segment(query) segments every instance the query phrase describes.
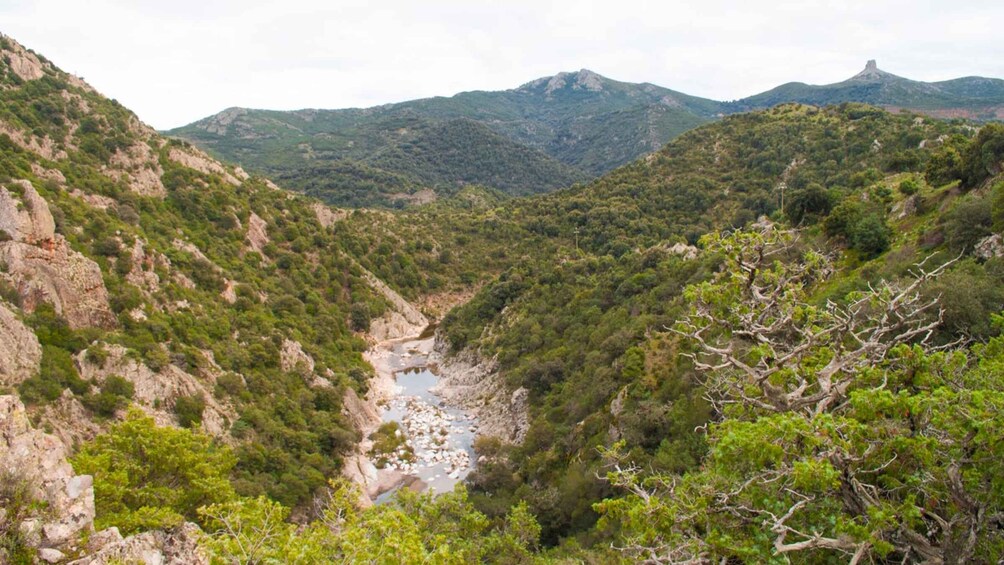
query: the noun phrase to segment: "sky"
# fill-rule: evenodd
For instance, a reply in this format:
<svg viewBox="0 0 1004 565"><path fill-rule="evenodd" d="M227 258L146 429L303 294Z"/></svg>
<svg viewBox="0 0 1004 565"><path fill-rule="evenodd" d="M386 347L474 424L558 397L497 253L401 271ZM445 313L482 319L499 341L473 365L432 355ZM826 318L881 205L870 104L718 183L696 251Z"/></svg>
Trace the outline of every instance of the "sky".
<svg viewBox="0 0 1004 565"><path fill-rule="evenodd" d="M613 79L629 82L648 82L689 94L721 100L739 99L790 81L824 84L841 81L862 69L868 59L877 59L880 69L913 79L931 81L974 75L1004 78L1003 2L999 0L845 0L823 1L757 0L738 1L510 0L492 2L440 0L361 1L325 0L238 1L192 0L0 0L0 30L135 111L142 120L161 130L181 126L233 106L274 109L363 107L472 90L502 90L516 87L535 78L586 68Z"/></svg>

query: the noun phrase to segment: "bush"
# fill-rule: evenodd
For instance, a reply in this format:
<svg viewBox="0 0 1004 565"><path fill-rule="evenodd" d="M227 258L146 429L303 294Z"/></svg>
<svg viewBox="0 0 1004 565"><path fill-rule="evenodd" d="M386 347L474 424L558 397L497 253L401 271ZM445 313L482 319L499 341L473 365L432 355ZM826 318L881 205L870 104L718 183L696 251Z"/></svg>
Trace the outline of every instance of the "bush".
<svg viewBox="0 0 1004 565"><path fill-rule="evenodd" d="M83 446L71 460L75 473L93 475L96 512L95 529L117 526L124 535L150 529L161 529L180 525L184 520L198 520L197 509L203 505L229 501L236 497L227 478L236 460L228 448L216 445L209 436L187 430L156 426L154 420L133 408L123 422L114 425L106 432Z"/></svg>
<svg viewBox="0 0 1004 565"><path fill-rule="evenodd" d="M899 182L898 189L900 193L906 196L911 196L915 194L920 190L920 186L916 179L911 177Z"/></svg>
<svg viewBox="0 0 1004 565"><path fill-rule="evenodd" d="M882 219L876 214L872 213L864 216L851 227L850 242L852 248L857 250L869 258L877 256L888 249L890 241L890 230Z"/></svg>
<svg viewBox="0 0 1004 565"><path fill-rule="evenodd" d="M981 239L991 234L992 219L990 203L985 199L972 199L961 202L950 212L946 215L944 227L946 243L952 251L969 253Z"/></svg>
<svg viewBox="0 0 1004 565"><path fill-rule="evenodd" d="M201 424L202 420L202 415L205 408L205 402L204 397L197 395L183 396L176 399L174 409L176 415L180 426L186 428L191 428Z"/></svg>

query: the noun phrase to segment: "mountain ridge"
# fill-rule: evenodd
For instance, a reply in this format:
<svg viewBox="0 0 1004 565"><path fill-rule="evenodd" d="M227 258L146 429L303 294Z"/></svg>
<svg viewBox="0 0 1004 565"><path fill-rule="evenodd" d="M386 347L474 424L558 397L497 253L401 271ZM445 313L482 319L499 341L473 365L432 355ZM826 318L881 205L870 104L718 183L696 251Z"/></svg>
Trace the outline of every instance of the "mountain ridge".
<svg viewBox="0 0 1004 565"><path fill-rule="evenodd" d="M694 96L650 83L631 83L613 80L586 68L537 78L511 89L496 91L480 90L361 108L278 111L233 107L166 133L185 139L226 160L240 163L252 171L276 177L290 186L341 206L398 205L411 201L406 196L431 189L438 196L447 196L468 185L484 185L515 196L546 192L599 176L654 151L682 133L723 116L794 102L820 106L848 102L863 102L895 110L910 110L947 118L1004 119L1004 80L982 77L966 77L931 83L910 80L880 69L871 59L862 71L843 81L822 86L793 82L730 103ZM409 136L414 130L448 136L456 129L464 132L464 143L451 143L427 135ZM488 153L495 169L512 169L513 175L482 174L480 163ZM382 192L369 180L376 177L393 179L394 190ZM476 128L456 120L470 120L484 127Z"/></svg>

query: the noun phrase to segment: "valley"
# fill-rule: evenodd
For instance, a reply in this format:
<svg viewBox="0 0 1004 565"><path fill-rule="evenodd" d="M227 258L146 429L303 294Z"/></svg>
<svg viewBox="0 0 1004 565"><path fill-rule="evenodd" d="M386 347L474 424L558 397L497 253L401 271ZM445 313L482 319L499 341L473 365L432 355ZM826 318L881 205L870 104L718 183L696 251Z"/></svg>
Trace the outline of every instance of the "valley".
<svg viewBox="0 0 1004 565"><path fill-rule="evenodd" d="M813 99L788 101L783 91L731 107L650 85L615 82L586 70L546 77L510 91L468 93L364 110L280 112L232 109L165 137L120 104L4 35L0 70L0 563L530 563L991 562L1004 551L1004 321L1004 126L880 107L914 101L919 109L982 108L994 100L997 82L915 83L869 66L848 84L786 89Z"/></svg>

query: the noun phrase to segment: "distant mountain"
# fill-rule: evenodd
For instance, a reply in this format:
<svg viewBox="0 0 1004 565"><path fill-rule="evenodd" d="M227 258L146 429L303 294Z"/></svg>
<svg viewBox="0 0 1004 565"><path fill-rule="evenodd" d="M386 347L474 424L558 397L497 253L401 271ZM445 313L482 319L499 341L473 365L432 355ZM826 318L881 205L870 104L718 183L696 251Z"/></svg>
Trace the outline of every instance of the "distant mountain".
<svg viewBox="0 0 1004 565"><path fill-rule="evenodd" d="M967 77L937 82L924 82L907 79L879 69L875 60L869 60L864 70L844 81L827 85L812 85L796 82L788 83L767 91L726 105L728 113L765 108L788 102L796 102L820 106L848 102L861 102L892 109L907 109L941 117L959 117L981 120L1004 119L1004 80L980 77Z"/></svg>
<svg viewBox="0 0 1004 565"><path fill-rule="evenodd" d="M481 184L515 195L545 192L602 174L654 150L681 133L717 117L721 104L648 84L631 84L611 80L587 70L536 79L513 90L497 92L478 91L364 109L273 111L233 108L167 133L190 141L222 158L239 162L250 170L270 175L293 187L340 205L366 205L399 201L427 187L439 194L450 194L459 186Z"/></svg>
<svg viewBox="0 0 1004 565"><path fill-rule="evenodd" d="M494 92L476 91L362 109L274 111L233 108L167 133L190 141L222 159L238 162L249 170L275 177L287 185L338 205L363 206L423 202L436 195L452 194L464 185L484 185L515 196L545 192L597 177L654 151L682 133L723 116L794 102L821 106L857 101L895 110L905 109L942 117L957 117L981 120L1004 119L1004 80L972 77L930 83L914 81L881 70L870 60L864 70L846 81L828 85L789 84L738 101L721 102L692 96L647 83L635 84L611 80L586 69L539 78L514 89Z"/></svg>

